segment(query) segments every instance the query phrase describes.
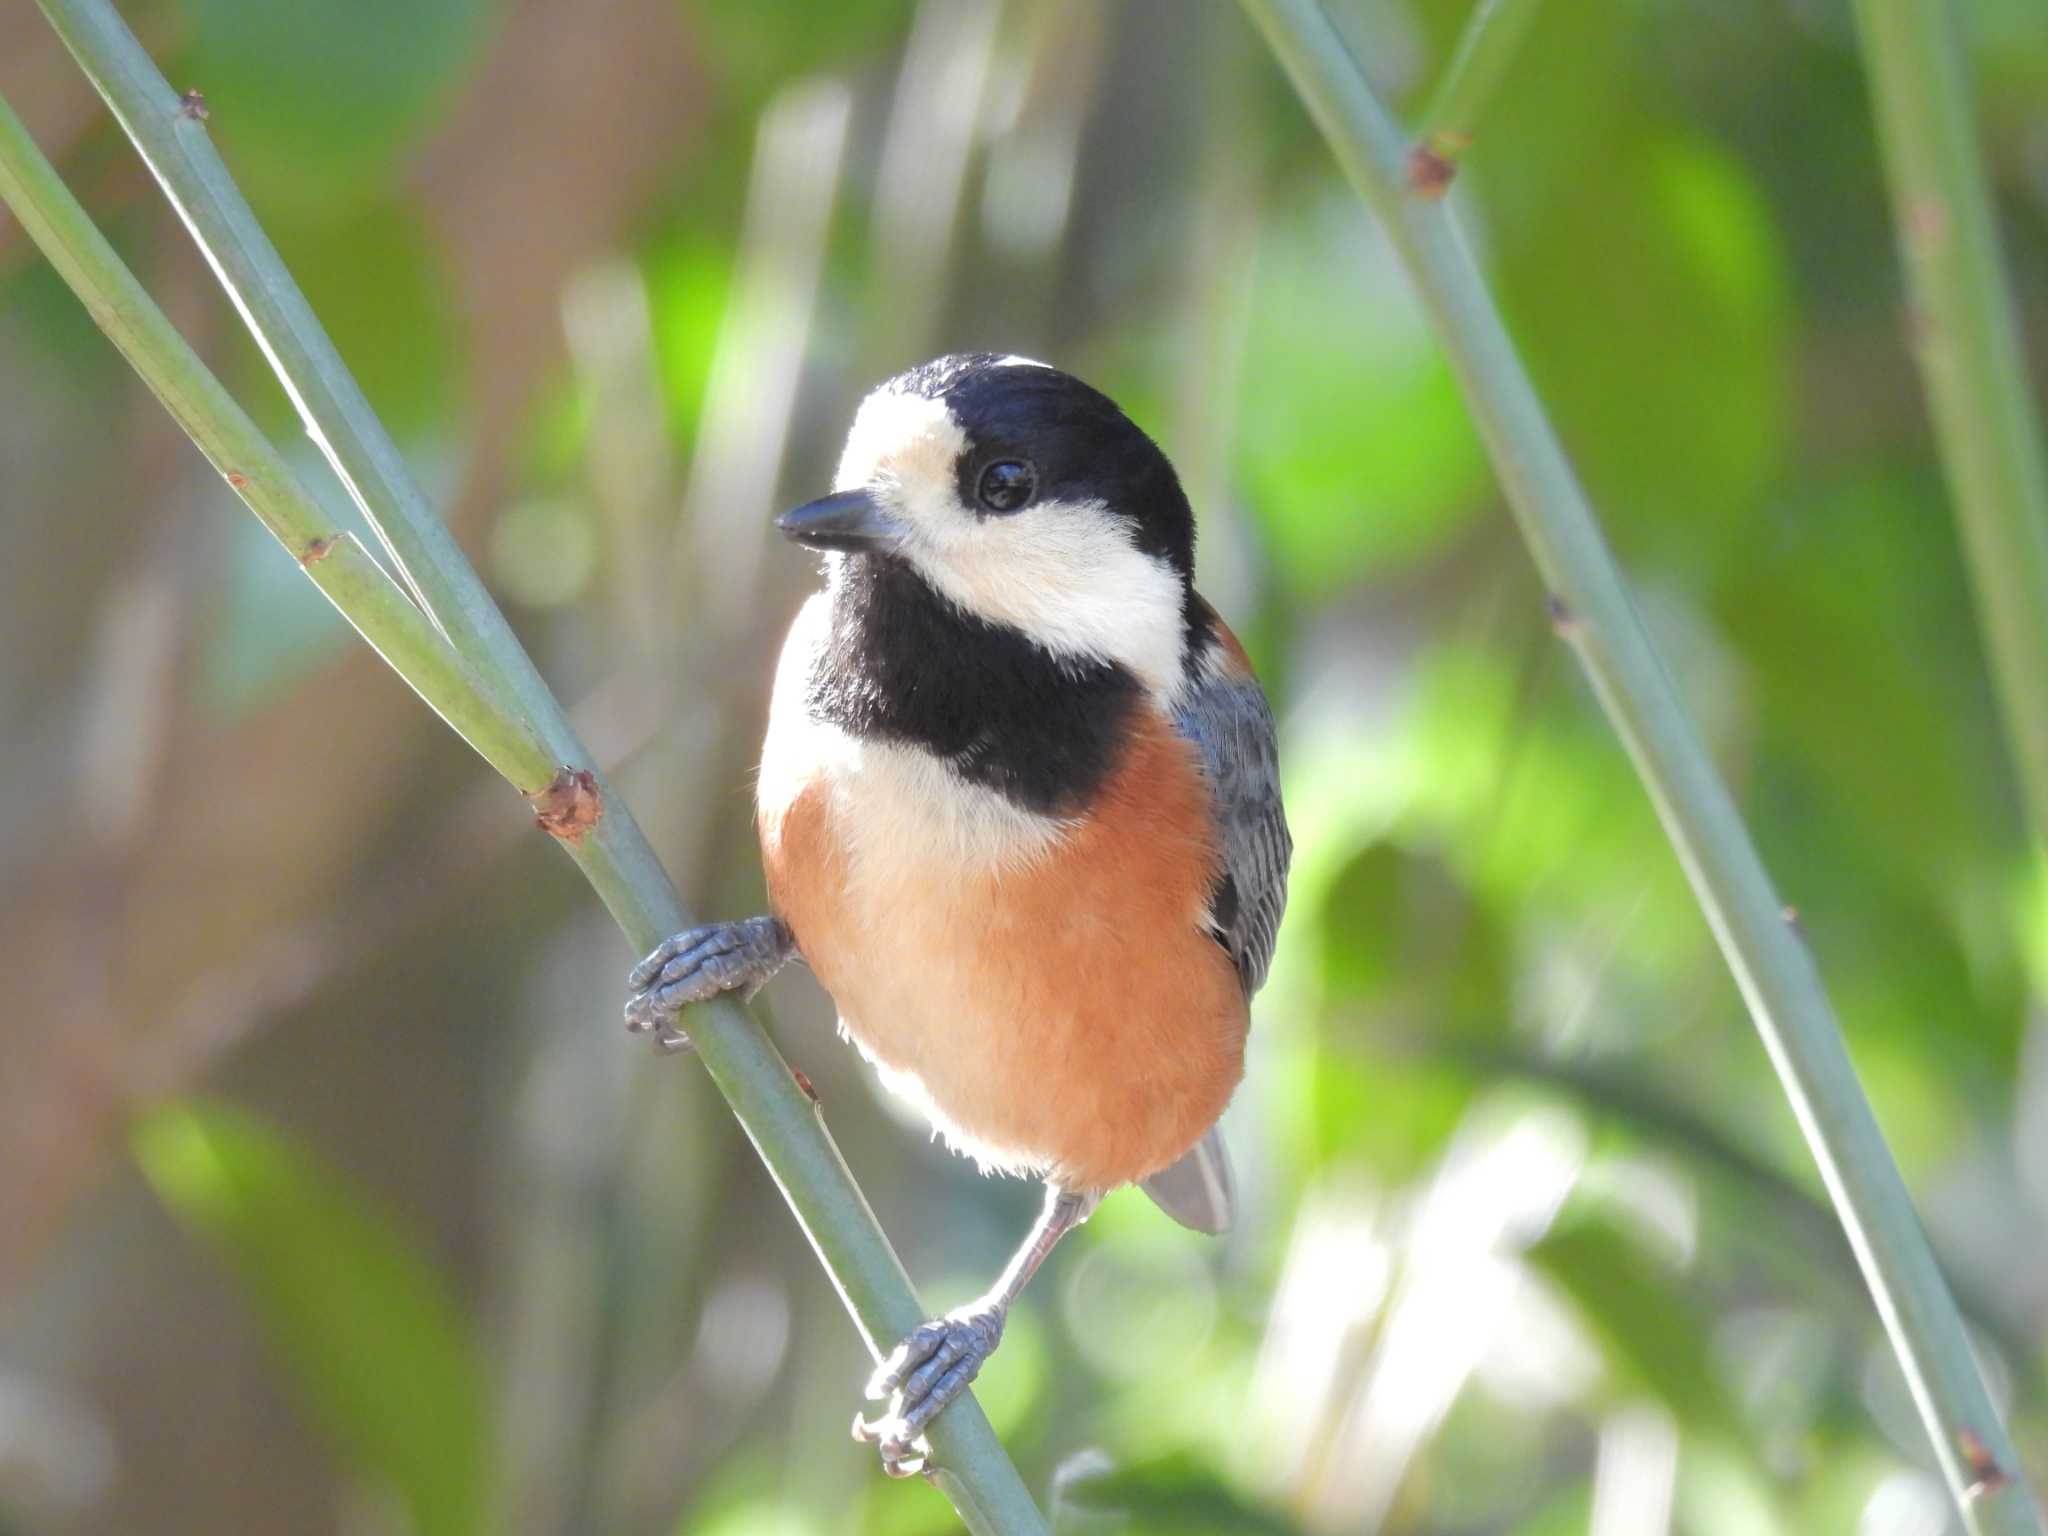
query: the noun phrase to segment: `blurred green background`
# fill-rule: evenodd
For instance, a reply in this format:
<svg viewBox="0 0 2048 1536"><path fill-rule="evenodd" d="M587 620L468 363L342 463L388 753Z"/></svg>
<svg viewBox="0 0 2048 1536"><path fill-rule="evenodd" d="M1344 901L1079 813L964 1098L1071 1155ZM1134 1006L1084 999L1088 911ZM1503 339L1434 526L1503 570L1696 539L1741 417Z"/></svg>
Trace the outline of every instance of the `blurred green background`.
<svg viewBox="0 0 2048 1536"><path fill-rule="evenodd" d="M1247 1216L1227 1241L1198 1239L1131 1195L1112 1199L1035 1284L979 1391L1029 1481L1073 1531L1939 1535L1952 1527L1903 1386L1755 1036L1631 772L1561 646L1448 374L1383 245L1235 7L1218 0L501 0L144 0L125 9L176 85L204 89L216 139L344 352L705 915L761 908L748 788L775 647L813 572L767 519L824 486L852 405L873 381L941 350L982 347L1041 356L1110 390L1176 459L1202 519L1201 584L1249 643L1276 702L1297 855L1290 910L1230 1128ZM846 1431L867 1362L835 1296L702 1071L623 1035L620 938L514 798L360 647L185 443L4 214L0 219L0 735L9 750L0 845L0 1532L668 1533L785 1536L953 1530L936 1492L885 1482ZM1665 651L1828 978L1862 1072L2039 1480L2048 1467L2048 920L2048 892L2029 863L1921 397L1853 29L1841 0L1553 0L1493 101L1454 197ZM766 1006L931 1305L978 1292L1037 1209L1034 1188L979 1178L881 1095L795 973ZM183 231L38 14L0 10L0 86L185 331L323 485L326 474ZM2048 17L2037 0L1967 0L1984 138L2035 358L2048 343ZM1416 112L1456 38L1468 0L1332 0L1377 83Z"/></svg>

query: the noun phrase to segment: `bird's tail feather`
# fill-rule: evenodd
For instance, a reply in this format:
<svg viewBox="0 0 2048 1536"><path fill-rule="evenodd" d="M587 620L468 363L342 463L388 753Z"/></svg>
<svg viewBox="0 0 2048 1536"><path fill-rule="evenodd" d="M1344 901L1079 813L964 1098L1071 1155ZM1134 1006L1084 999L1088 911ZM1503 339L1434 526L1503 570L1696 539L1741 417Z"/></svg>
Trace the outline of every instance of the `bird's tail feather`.
<svg viewBox="0 0 2048 1536"><path fill-rule="evenodd" d="M1234 1177L1219 1127L1212 1127L1195 1146L1170 1166L1142 1180L1140 1185L1158 1206L1179 1223L1194 1230L1213 1235L1228 1231L1234 1222L1236 1201Z"/></svg>

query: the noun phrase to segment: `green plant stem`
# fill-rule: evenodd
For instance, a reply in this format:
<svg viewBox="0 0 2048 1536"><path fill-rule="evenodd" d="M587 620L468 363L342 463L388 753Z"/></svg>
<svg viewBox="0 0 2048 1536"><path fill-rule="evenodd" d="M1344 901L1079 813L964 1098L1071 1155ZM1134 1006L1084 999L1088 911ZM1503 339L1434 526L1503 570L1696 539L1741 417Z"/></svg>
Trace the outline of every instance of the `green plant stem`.
<svg viewBox="0 0 2048 1536"><path fill-rule="evenodd" d="M1415 137L1434 154L1451 164L1471 146L1481 119L1536 12L1539 0L1477 0L1452 56L1418 126Z"/></svg>
<svg viewBox="0 0 2048 1536"><path fill-rule="evenodd" d="M309 496L270 441L232 399L148 297L95 226L85 217L4 101L0 101L0 194L28 232L202 452L336 607L442 718L509 781L526 793L543 789L556 769L536 736L488 702L478 678L352 535L335 530L327 513Z"/></svg>
<svg viewBox="0 0 2048 1536"><path fill-rule="evenodd" d="M1806 947L1789 924L1749 836L1647 635L1591 510L1477 270L1443 205L1406 192L1407 143L1315 0L1244 0L1356 188L1377 212L1439 334L1552 599L1556 625L1572 640L1604 708L1627 747L1759 1029L1890 1336L1948 1486L1970 1530L1983 1536L2041 1532L2040 1519L2005 1427L1987 1393L1962 1324L1848 1057L1837 1021Z"/></svg>
<svg viewBox="0 0 2048 1536"><path fill-rule="evenodd" d="M2048 458L2021 348L2021 330L2001 259L1993 206L1977 142L1964 56L1952 7L1943 0L1857 0L1862 43L1914 307L1914 336L1972 578L1982 630L2037 847L2048 848Z"/></svg>
<svg viewBox="0 0 2048 1536"><path fill-rule="evenodd" d="M350 374L215 150L200 112L188 110L108 0L42 0L43 13L100 93L183 219L289 396L309 434L374 529L408 587L466 657L517 648L504 617L469 565ZM545 684L529 666L506 669L493 685L510 684L524 713L540 723L559 713Z"/></svg>
<svg viewBox="0 0 2048 1536"><path fill-rule="evenodd" d="M450 640L476 649L460 657L352 539L337 543L307 571L387 660L522 790L561 781L560 768L589 770L588 759L562 713L452 540L393 539L421 553L412 570L424 591L473 591L483 606L457 605L473 622L447 625ZM237 489L297 554L325 535L316 508L269 446L130 275L11 114L0 101L0 193L111 338L220 470L244 477ZM759 1024L734 1003L695 1009L690 1022L699 1054L788 1201L877 1358L928 1316L811 1101ZM690 924L681 900L619 797L593 775L600 817L584 834L561 839L638 952ZM1046 1526L978 1404L965 1394L931 1427L937 1483L975 1533L1043 1533ZM143 101L128 101L124 121L146 123L152 141L189 136L198 126L158 76ZM342 368L323 336L321 348L302 354L316 371ZM280 265L259 268L260 283L296 289ZM416 514L401 504L381 508L399 526Z"/></svg>

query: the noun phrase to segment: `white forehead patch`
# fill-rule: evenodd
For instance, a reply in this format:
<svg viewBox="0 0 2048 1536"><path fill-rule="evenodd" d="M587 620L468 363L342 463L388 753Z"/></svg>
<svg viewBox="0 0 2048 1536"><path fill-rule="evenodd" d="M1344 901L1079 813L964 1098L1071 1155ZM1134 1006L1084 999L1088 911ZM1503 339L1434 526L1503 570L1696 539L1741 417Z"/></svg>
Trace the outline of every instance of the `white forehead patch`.
<svg viewBox="0 0 2048 1536"><path fill-rule="evenodd" d="M1181 579L1169 562L1138 550L1126 522L1098 501L1036 503L1015 514L984 517L961 501L958 462L970 445L961 423L943 403L917 394L879 391L868 396L856 414L835 479L835 491L867 490L904 526L905 540L899 551L934 588L966 611L1019 630L1057 655L1113 661L1129 668L1154 694L1169 698L1182 683L1184 641ZM1017 366L1045 366L1017 357Z"/></svg>
<svg viewBox="0 0 2048 1536"><path fill-rule="evenodd" d="M867 396L858 409L843 451L834 484L834 490L883 489L887 483L909 480L952 484L956 462L968 445L962 427L942 402L911 393L877 391Z"/></svg>

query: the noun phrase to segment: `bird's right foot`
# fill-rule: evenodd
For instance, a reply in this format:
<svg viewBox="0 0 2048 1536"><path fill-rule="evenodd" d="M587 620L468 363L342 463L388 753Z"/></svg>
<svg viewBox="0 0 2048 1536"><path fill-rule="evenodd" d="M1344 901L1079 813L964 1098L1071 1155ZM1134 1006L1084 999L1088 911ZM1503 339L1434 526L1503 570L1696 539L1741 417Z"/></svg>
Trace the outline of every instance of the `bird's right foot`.
<svg viewBox="0 0 2048 1536"><path fill-rule="evenodd" d="M689 1039L676 1023L682 1008L734 990L749 998L795 954L794 940L787 927L772 915L743 920L706 925L672 936L656 948L629 973L630 996L623 1012L629 1031L656 1034L658 1043L670 1051L688 1048Z"/></svg>
<svg viewBox="0 0 2048 1536"><path fill-rule="evenodd" d="M923 1433L927 1425L970 1385L1002 1338L1008 1304L986 1301L927 1323L905 1338L875 1371L866 1388L869 1399L889 1399L889 1410L872 1421L858 1414L851 1429L856 1440L877 1445L884 1469L891 1477L907 1477L925 1469L931 1452Z"/></svg>

